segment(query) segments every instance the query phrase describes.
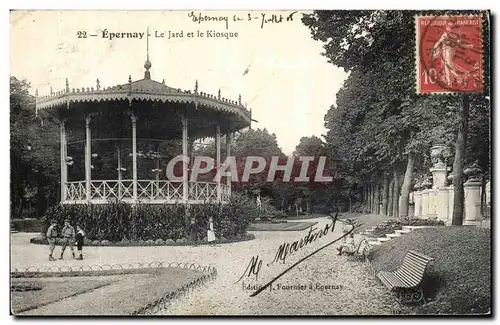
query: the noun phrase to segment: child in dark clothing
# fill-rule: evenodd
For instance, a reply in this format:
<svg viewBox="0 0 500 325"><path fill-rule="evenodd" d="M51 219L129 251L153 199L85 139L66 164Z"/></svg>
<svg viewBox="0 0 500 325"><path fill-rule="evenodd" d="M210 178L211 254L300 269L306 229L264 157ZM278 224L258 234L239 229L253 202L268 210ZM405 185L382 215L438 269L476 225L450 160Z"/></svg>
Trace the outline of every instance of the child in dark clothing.
<svg viewBox="0 0 500 325"><path fill-rule="evenodd" d="M82 249L83 247L85 234L81 227L78 224L77 227L77 232L75 238L76 238L77 248L79 255L76 259L79 260L83 260L82 253Z"/></svg>

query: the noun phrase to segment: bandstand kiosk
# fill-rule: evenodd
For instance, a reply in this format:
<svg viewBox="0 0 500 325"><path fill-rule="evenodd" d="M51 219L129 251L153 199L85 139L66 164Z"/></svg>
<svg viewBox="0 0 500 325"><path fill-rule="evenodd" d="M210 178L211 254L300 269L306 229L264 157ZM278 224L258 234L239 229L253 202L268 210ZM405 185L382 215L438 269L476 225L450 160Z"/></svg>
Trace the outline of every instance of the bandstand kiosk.
<svg viewBox="0 0 500 325"><path fill-rule="evenodd" d="M67 79L65 89L58 92L51 91L49 96L38 96L38 89L36 93L36 108L37 114L49 113L57 118L60 124L61 204L106 204L114 200L134 204L166 204L183 203L187 205L209 202L227 203L231 194L231 179L206 182L190 181L188 175L188 164L182 163L182 181L171 181L167 179L160 179L159 174L165 175L165 169L156 168L156 177L144 179L138 177L138 158L144 157L143 148L138 147L138 141L149 143L165 141L182 141L182 155L186 157L190 155L189 148L194 140L214 137L216 146L215 169L221 165L221 135L226 137L226 154L230 155L230 140L233 133L249 126L251 122L251 112L242 105L241 95L237 101L221 97L221 91L216 95L199 92L197 80L193 91L177 89L165 85L165 81L159 82L151 79L149 53L145 65L144 79L133 81L130 75L127 83L102 89L98 78L95 87L75 89L71 88ZM112 175L103 179L94 179L92 173L98 174L98 168L92 164L102 153L93 153L91 148L101 141L116 142L118 160L108 161L108 165L113 165ZM82 172L73 179L68 180L68 168L73 168L76 159L68 154L68 144L81 144ZM131 152L120 155L120 147L128 146ZM123 167L123 161L130 163L131 158L131 172ZM161 158L158 152L153 151L151 157ZM129 177L121 177L124 170Z"/></svg>

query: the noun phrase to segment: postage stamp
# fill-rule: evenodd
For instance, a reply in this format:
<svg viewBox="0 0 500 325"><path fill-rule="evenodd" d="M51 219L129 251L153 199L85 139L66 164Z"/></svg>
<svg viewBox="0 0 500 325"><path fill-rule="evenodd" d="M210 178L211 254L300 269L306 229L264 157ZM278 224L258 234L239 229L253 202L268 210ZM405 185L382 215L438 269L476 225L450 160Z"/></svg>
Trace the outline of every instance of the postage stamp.
<svg viewBox="0 0 500 325"><path fill-rule="evenodd" d="M484 88L483 59L482 17L478 15L461 15L457 16L422 16L416 17L416 59L417 93L423 94L428 93L482 92Z"/></svg>
<svg viewBox="0 0 500 325"><path fill-rule="evenodd" d="M193 316L290 316L491 315L491 150L489 79L489 20L472 15L441 16L444 11L417 18L418 93L475 92L469 96L415 96L415 17L423 12L403 10L292 10L122 10L15 10L10 12L10 133L0 139L10 141L10 185L10 196L3 194L10 217L10 310L12 316ZM443 102L457 108L470 96L469 130L457 131L458 109L443 108Z"/></svg>

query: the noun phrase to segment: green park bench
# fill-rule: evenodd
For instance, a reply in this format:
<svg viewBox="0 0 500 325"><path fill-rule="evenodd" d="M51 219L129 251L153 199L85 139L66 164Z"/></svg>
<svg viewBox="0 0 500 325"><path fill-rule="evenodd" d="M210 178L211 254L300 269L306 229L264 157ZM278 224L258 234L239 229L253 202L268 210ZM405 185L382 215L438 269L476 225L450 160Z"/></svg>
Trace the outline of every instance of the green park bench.
<svg viewBox="0 0 500 325"><path fill-rule="evenodd" d="M434 259L412 250L410 250L405 256L401 266L396 272L381 271L377 273L377 276L381 281L391 292L396 293L399 302L403 304L414 303L422 301L426 303L422 288L422 282L428 265Z"/></svg>

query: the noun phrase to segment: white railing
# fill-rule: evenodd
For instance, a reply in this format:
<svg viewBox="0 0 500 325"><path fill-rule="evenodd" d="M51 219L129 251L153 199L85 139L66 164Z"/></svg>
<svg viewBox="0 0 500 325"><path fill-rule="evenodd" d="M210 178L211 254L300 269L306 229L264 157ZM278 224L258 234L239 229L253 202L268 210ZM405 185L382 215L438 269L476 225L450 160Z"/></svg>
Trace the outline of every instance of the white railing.
<svg viewBox="0 0 500 325"><path fill-rule="evenodd" d="M85 200L86 198L86 194L85 181L78 181L74 182L67 182L66 185L66 200L74 201L79 200Z"/></svg>
<svg viewBox="0 0 500 325"><path fill-rule="evenodd" d="M183 182L173 182L162 180L137 180L137 200L146 203L178 203L183 202ZM90 183L90 201L93 203L106 203L110 201L135 201L133 193L133 180L92 180ZM188 186L188 202L193 203L217 202L217 184L209 182L190 182ZM66 182L66 198L63 202L70 203L82 203L87 201L86 185L86 181ZM227 202L230 198L230 186L221 183L221 202Z"/></svg>
<svg viewBox="0 0 500 325"><path fill-rule="evenodd" d="M155 180L137 180L137 196L139 200L159 200L178 201L182 201L183 197L183 182L172 182L161 180L157 181Z"/></svg>

